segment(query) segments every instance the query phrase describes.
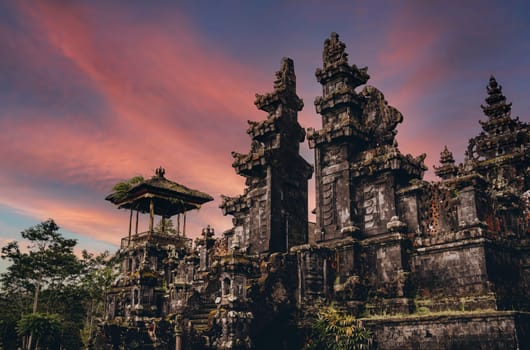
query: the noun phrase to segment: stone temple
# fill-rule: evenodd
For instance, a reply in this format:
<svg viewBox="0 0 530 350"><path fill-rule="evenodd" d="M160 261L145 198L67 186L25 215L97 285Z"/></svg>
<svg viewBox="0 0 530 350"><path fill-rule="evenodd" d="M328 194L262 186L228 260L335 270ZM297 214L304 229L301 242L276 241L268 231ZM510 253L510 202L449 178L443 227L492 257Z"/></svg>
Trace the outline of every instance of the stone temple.
<svg viewBox="0 0 530 350"><path fill-rule="evenodd" d="M440 153L440 165L433 169L440 180L436 182L423 181L425 154L414 156L401 153L396 142L396 126L404 119L401 113L387 103L382 92L366 84L370 77L366 69L349 64L344 44L334 32L324 43L322 67L315 72L323 94L315 100L316 111L322 117L322 128L305 130L296 119L305 104L297 95L293 60L283 58L271 93L256 96L255 106L266 113L261 122L249 122L250 149L247 154L233 153L235 171L247 180L242 195L222 197L221 211L233 218L233 228L214 238L214 230L208 226L194 243L185 233L186 213L214 199L208 195L166 179L163 168L158 169L154 177L131 187L125 194L106 197L110 202L130 211L129 235L120 242L121 272L107 295L106 312L92 346L97 349L301 349L308 324L319 308L329 304L355 315L373 334L373 349L530 349L530 125L511 116L511 107L494 76L488 80L480 134L470 140L463 164L457 164L447 147ZM316 223L308 222L308 181L314 174L316 182ZM299 147L306 137L315 154L314 167L299 155ZM154 227L153 216L177 219L177 228ZM149 231L138 234L138 213L149 213Z"/></svg>

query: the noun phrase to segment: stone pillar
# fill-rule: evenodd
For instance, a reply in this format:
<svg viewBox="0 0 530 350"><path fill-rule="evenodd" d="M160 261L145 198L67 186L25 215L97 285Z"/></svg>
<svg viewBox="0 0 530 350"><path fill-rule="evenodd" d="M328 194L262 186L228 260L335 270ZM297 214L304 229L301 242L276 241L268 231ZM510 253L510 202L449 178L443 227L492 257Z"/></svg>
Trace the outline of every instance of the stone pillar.
<svg viewBox="0 0 530 350"><path fill-rule="evenodd" d="M182 335L183 333L181 325L181 317L183 317L179 314L178 314L175 319L175 329L174 327L175 335L175 350L182 350Z"/></svg>

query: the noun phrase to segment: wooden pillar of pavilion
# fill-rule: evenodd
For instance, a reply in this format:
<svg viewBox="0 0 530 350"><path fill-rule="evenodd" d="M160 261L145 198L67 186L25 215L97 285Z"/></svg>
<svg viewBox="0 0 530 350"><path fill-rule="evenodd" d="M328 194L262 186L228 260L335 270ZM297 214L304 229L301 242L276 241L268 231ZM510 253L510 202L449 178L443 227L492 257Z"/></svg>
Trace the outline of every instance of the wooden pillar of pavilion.
<svg viewBox="0 0 530 350"><path fill-rule="evenodd" d="M135 234L137 237L138 233L139 219L139 211L140 210L136 209L136 219Z"/></svg>
<svg viewBox="0 0 530 350"><path fill-rule="evenodd" d="M154 228L154 205L153 198L150 198L149 207L150 218L149 225L149 232L152 233Z"/></svg>
<svg viewBox="0 0 530 350"><path fill-rule="evenodd" d="M130 210L129 225L128 238L128 242L127 246L130 246L131 239L132 227L132 223L133 209L131 206Z"/></svg>
<svg viewBox="0 0 530 350"><path fill-rule="evenodd" d="M183 227L182 236L185 237L186 237L186 212L184 212L183 215Z"/></svg>

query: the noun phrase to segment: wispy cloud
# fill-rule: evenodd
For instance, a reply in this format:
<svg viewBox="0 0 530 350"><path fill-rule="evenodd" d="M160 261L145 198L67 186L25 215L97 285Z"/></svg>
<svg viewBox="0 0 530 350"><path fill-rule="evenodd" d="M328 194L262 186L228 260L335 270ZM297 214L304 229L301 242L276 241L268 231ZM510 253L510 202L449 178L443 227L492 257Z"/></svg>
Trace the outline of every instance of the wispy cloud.
<svg viewBox="0 0 530 350"><path fill-rule="evenodd" d="M127 224L98 205L83 205L83 198L74 201L59 193L52 198L38 187L49 179L98 191L102 198L113 182L140 173L147 177L157 165L164 165L170 178L217 196L221 193L236 194L242 190L242 181L231 169L230 151L235 148L245 149L244 120L259 114L252 104L252 95L259 88L252 70L200 44L201 40L185 23L172 23L171 35L165 30L168 23L136 25L125 16L119 20L112 18L103 24L108 32L107 36L95 36L97 30L89 9L79 5L45 3L19 3L21 13L34 23L35 35L47 38L48 49L68 60L91 83L87 86L104 99L106 107L99 110L98 124L81 110L75 114L50 115L44 110L28 106L11 110L12 118L0 120L0 128L11 131L0 137L0 154L8 171L3 175L5 181L13 181L20 174L26 174L26 190L15 193L7 189L0 203L37 217L54 217L70 230L94 235L103 240L116 235ZM207 209L208 217L198 216L198 220L228 228L229 222L216 207L216 214ZM49 69L59 76L63 67L51 61ZM32 51L33 40L27 40L18 50ZM45 94L48 86L44 81L40 88ZM198 231L192 218L189 229Z"/></svg>

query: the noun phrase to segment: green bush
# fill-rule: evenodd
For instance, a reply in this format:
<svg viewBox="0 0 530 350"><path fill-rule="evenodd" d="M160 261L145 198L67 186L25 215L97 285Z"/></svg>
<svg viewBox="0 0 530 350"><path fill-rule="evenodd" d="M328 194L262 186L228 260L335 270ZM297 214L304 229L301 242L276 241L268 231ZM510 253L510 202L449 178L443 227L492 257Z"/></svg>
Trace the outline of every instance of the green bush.
<svg viewBox="0 0 530 350"><path fill-rule="evenodd" d="M372 343L372 333L368 330L352 315L339 311L332 307L328 307L318 312L315 322L311 326L310 333L303 350L362 350L369 349Z"/></svg>

